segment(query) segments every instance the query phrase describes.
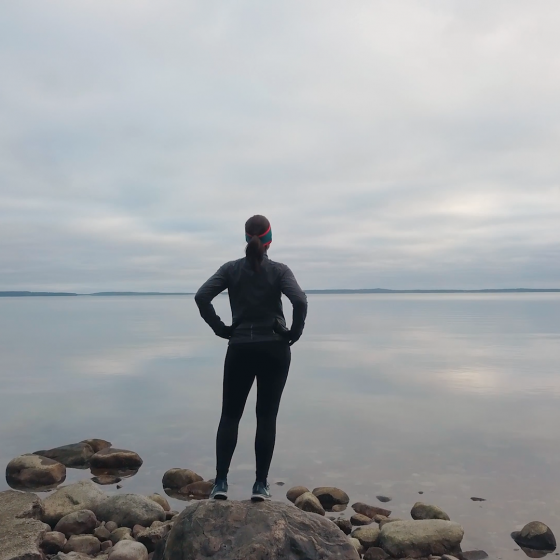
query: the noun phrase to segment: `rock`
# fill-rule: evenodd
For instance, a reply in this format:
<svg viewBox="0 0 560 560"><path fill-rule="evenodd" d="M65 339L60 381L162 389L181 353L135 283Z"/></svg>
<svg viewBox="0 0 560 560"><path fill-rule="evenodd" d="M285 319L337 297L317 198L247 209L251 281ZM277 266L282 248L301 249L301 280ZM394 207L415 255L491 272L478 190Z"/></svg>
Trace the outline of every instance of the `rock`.
<svg viewBox="0 0 560 560"><path fill-rule="evenodd" d="M158 504L144 496L133 494L124 494L109 497L97 507L96 513L98 518L103 521L113 521L120 526L133 527L138 524L147 527L157 520L161 521L165 520L165 513L162 507Z"/></svg>
<svg viewBox="0 0 560 560"><path fill-rule="evenodd" d="M111 443L105 440L101 439L87 439L80 442L89 445L92 449L94 453L96 453L104 449L111 447Z"/></svg>
<svg viewBox="0 0 560 560"><path fill-rule="evenodd" d="M54 530L64 534L67 537L88 533L92 533L96 527L97 523L97 519L94 513L90 510L80 510L69 514L60 519L54 528Z"/></svg>
<svg viewBox="0 0 560 560"><path fill-rule="evenodd" d="M88 465L91 457L95 454L93 450L87 443L77 443L46 450L36 451L34 454L52 459L61 463L67 467L84 467Z"/></svg>
<svg viewBox="0 0 560 560"><path fill-rule="evenodd" d="M113 521L109 521L105 523L105 527L111 532L115 531L118 527L117 523L116 523Z"/></svg>
<svg viewBox="0 0 560 560"><path fill-rule="evenodd" d="M351 516L350 520L352 525L357 526L361 526L368 525L372 523L373 523L373 519L367 516L360 514L355 514Z"/></svg>
<svg viewBox="0 0 560 560"><path fill-rule="evenodd" d="M68 540L64 546L63 551L64 553L73 552L78 552L84 554L91 555L100 552L101 548L101 544L98 539L91 535L73 535Z"/></svg>
<svg viewBox="0 0 560 560"><path fill-rule="evenodd" d="M374 506L369 505L361 502L358 502L351 505L355 512L366 516L372 518L376 515L382 515L388 517L391 515L391 511L386 509Z"/></svg>
<svg viewBox="0 0 560 560"><path fill-rule="evenodd" d="M356 551L360 556L364 553L364 549L359 540L355 538L351 537L349 537L349 541Z"/></svg>
<svg viewBox="0 0 560 560"><path fill-rule="evenodd" d="M97 528L93 531L93 535L97 538L103 543L104 542L110 540L110 536L111 532L108 530L106 526L101 526Z"/></svg>
<svg viewBox="0 0 560 560"><path fill-rule="evenodd" d="M205 499L209 498L211 491L213 487L213 483L206 481L199 481L190 484L180 489L181 494L182 494L195 499Z"/></svg>
<svg viewBox="0 0 560 560"><path fill-rule="evenodd" d="M349 501L348 495L343 491L335 487L317 487L312 492L319 500L322 506L326 510L331 510L334 505L346 505Z"/></svg>
<svg viewBox="0 0 560 560"><path fill-rule="evenodd" d="M413 507L411 511L411 515L413 519L417 520L440 519L449 521L450 519L448 515L440 508L438 506L425 504L421 502L416 502Z"/></svg>
<svg viewBox="0 0 560 560"><path fill-rule="evenodd" d="M179 514L179 512L174 510L170 511L167 511L165 512L166 516L166 520L170 520L175 516Z"/></svg>
<svg viewBox="0 0 560 560"><path fill-rule="evenodd" d="M153 552L158 542L164 540L166 536L170 531L174 524L169 523L158 526L148 528L138 533L137 538L138 542L142 543L147 548L148 552Z"/></svg>
<svg viewBox="0 0 560 560"><path fill-rule="evenodd" d="M111 541L109 540L108 540L101 543L101 551L104 552L108 552L112 549L113 545Z"/></svg>
<svg viewBox="0 0 560 560"><path fill-rule="evenodd" d="M379 501L383 503L389 502L393 499L392 498L387 496L381 495L376 496L376 497Z"/></svg>
<svg viewBox="0 0 560 560"><path fill-rule="evenodd" d="M390 557L382 548L377 547L373 546L373 547L367 549L363 557L364 560L385 560Z"/></svg>
<svg viewBox="0 0 560 560"><path fill-rule="evenodd" d="M62 487L45 499L44 504L45 511L43 521L54 527L62 517L76 511L87 509L96 513L96 507L108 498L94 483L88 480L84 480L67 486Z"/></svg>
<svg viewBox="0 0 560 560"><path fill-rule="evenodd" d="M91 480L97 484L100 485L110 485L115 484L119 482L121 482L122 478L118 476L110 475L101 475L97 476L93 476Z"/></svg>
<svg viewBox="0 0 560 560"><path fill-rule="evenodd" d="M255 504L248 501L212 501L193 502L182 511L168 536L164 554L160 555L158 549L154 554L154 560L187 560L212 556L213 560L254 559L281 560L316 560L330 558L341 560L358 560L358 555L345 536L332 522L320 516L307 513L289 505L278 502L263 502Z"/></svg>
<svg viewBox="0 0 560 560"><path fill-rule="evenodd" d="M277 481L275 484L279 486L284 486L285 484L285 482L281 481Z"/></svg>
<svg viewBox="0 0 560 560"><path fill-rule="evenodd" d="M138 535L138 534L147 529L146 528L146 527L139 525L135 525L132 529L132 535L136 540Z"/></svg>
<svg viewBox="0 0 560 560"><path fill-rule="evenodd" d="M128 527L122 527L116 529L112 531L109 538L113 545L123 540L129 540L133 538L131 533L131 529Z"/></svg>
<svg viewBox="0 0 560 560"><path fill-rule="evenodd" d="M40 521L43 513L43 505L40 499L34 494L9 490L0 493L0 560L24 559L29 560L40 560L44 558L40 546L45 534L51 529Z"/></svg>
<svg viewBox="0 0 560 560"><path fill-rule="evenodd" d="M138 454L132 451L112 448L106 448L99 451L92 456L90 460L90 465L96 469L109 469L113 470L118 469L138 469L143 463L143 461Z"/></svg>
<svg viewBox="0 0 560 560"><path fill-rule="evenodd" d="M118 489L122 489L122 485L117 484L116 488Z"/></svg>
<svg viewBox="0 0 560 560"><path fill-rule="evenodd" d="M348 519L340 518L334 521L334 522L346 535L350 534L352 530L352 526L350 521Z"/></svg>
<svg viewBox="0 0 560 560"><path fill-rule="evenodd" d="M162 481L163 488L168 488L179 489L189 485L195 482L203 481L203 478L195 472L188 469L173 468L167 471L164 475Z"/></svg>
<svg viewBox="0 0 560 560"><path fill-rule="evenodd" d="M6 479L8 484L15 489L38 489L51 487L64 482L66 475L66 469L64 465L51 459L31 454L25 454L11 460L6 467Z"/></svg>
<svg viewBox="0 0 560 560"><path fill-rule="evenodd" d="M157 493L151 494L153 495L148 496L149 499L157 503L162 507L165 512L169 512L171 509L169 504L167 500L159 494Z"/></svg>
<svg viewBox="0 0 560 560"><path fill-rule="evenodd" d="M311 492L306 487L300 486L295 486L288 490L286 494L287 499L291 502L294 503L299 496L307 492Z"/></svg>
<svg viewBox="0 0 560 560"><path fill-rule="evenodd" d="M398 518L385 518L387 519L380 520L379 523L379 529L382 529L384 525L388 524L389 523L400 521L404 521L402 519Z"/></svg>
<svg viewBox="0 0 560 560"><path fill-rule="evenodd" d="M379 528L376 526L372 526L370 527L360 527L356 529L352 532L351 537L358 539L364 548L365 550L378 544L380 532Z"/></svg>
<svg viewBox="0 0 560 560"><path fill-rule="evenodd" d="M393 557L400 558L408 557L413 558L424 557L430 555L439 555L460 552L460 545L464 532L461 526L457 523L440 519L434 520L402 521L390 523L383 526L380 533L380 546Z"/></svg>
<svg viewBox="0 0 560 560"><path fill-rule="evenodd" d="M148 552L145 546L140 543L132 541L122 541L113 547L109 555L108 560L148 560Z"/></svg>
<svg viewBox="0 0 560 560"><path fill-rule="evenodd" d="M347 504L339 504L335 505L330 509L334 512L342 512L346 510L347 508Z"/></svg>
<svg viewBox="0 0 560 560"><path fill-rule="evenodd" d="M55 554L63 550L63 548L66 542L66 538L64 534L60 532L53 531L45 533L41 546L42 550L47 554Z"/></svg>
<svg viewBox="0 0 560 560"><path fill-rule="evenodd" d="M486 499L484 498L475 497L471 497L471 500L474 501L478 501L483 502L481 501L486 501Z"/></svg>
<svg viewBox="0 0 560 560"><path fill-rule="evenodd" d="M325 515L325 511L317 497L313 493L309 492L305 492L298 497L295 502L295 506L303 511L315 513L323 516Z"/></svg>
<svg viewBox="0 0 560 560"><path fill-rule="evenodd" d="M450 554L445 554L439 557L433 557L433 556L430 558L438 558L441 560L460 560L457 557Z"/></svg>
<svg viewBox="0 0 560 560"><path fill-rule="evenodd" d="M390 519L388 517L381 515L376 514L373 518L374 521L379 524L382 521L386 521L384 520Z"/></svg>
<svg viewBox="0 0 560 560"><path fill-rule="evenodd" d="M521 546L537 550L553 551L556 547L556 542L555 537L550 528L544 523L537 521L532 521L524 526L521 531L512 533L511 535L515 542Z"/></svg>
<svg viewBox="0 0 560 560"><path fill-rule="evenodd" d="M484 560L489 557L488 556L488 555L485 551L481 550L473 550L469 551L466 551L459 554L459 556L460 560Z"/></svg>

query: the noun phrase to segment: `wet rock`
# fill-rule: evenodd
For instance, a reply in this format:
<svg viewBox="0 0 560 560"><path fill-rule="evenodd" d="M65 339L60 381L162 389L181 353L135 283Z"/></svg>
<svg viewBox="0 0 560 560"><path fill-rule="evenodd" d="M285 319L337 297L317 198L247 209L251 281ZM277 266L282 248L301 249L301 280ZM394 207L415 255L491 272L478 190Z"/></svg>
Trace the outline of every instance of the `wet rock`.
<svg viewBox="0 0 560 560"><path fill-rule="evenodd" d="M280 481L279 481L275 483L276 485L280 486L284 486L285 484L284 482Z"/></svg>
<svg viewBox="0 0 560 560"><path fill-rule="evenodd" d="M101 475L97 476L93 476L91 480L97 484L100 485L109 485L116 484L119 482L121 482L122 478L118 476L110 475Z"/></svg>
<svg viewBox="0 0 560 560"><path fill-rule="evenodd" d="M64 534L60 532L53 531L45 533L41 546L42 550L47 554L55 554L63 550L63 548L66 542L66 538Z"/></svg>
<svg viewBox="0 0 560 560"><path fill-rule="evenodd" d="M335 524L347 535L351 534L352 529L352 525L349 519L339 518L334 521Z"/></svg>
<svg viewBox="0 0 560 560"><path fill-rule="evenodd" d="M151 494L153 495L148 496L148 498L157 503L162 507L165 512L167 512L171 510L170 506L168 502L164 497L157 493Z"/></svg>
<svg viewBox="0 0 560 560"><path fill-rule="evenodd" d="M481 501L486 501L486 499L477 497L471 497L471 500L474 501L478 501L483 502Z"/></svg>
<svg viewBox="0 0 560 560"><path fill-rule="evenodd" d="M416 502L413 507L411 511L411 515L413 519L417 520L440 519L449 521L450 519L448 515L440 508L438 506L426 504L421 502Z"/></svg>
<svg viewBox="0 0 560 560"><path fill-rule="evenodd" d="M377 547L373 546L373 547L367 549L363 557L364 560L385 560L391 557L381 548Z"/></svg>
<svg viewBox="0 0 560 560"><path fill-rule="evenodd" d="M352 525L357 526L364 526L373 523L373 519L369 517L362 514L355 514L351 516L350 520Z"/></svg>
<svg viewBox="0 0 560 560"><path fill-rule="evenodd" d="M378 544L380 532L379 528L376 526L370 526L368 527L360 527L354 530L351 535L354 538L358 539L364 548L365 550Z"/></svg>
<svg viewBox="0 0 560 560"><path fill-rule="evenodd" d="M106 448L99 451L92 456L90 460L91 467L95 469L109 469L113 470L120 469L138 469L143 463L143 461L138 454L132 451L112 448Z"/></svg>
<svg viewBox="0 0 560 560"><path fill-rule="evenodd" d="M209 498L211 491L213 487L213 483L206 481L199 481L190 484L180 489L180 493L193 499L205 499Z"/></svg>
<svg viewBox="0 0 560 560"><path fill-rule="evenodd" d="M537 550L553 551L556 547L556 539L550 528L544 523L537 521L532 521L524 526L521 531L512 533L511 535L515 542L521 546Z"/></svg>
<svg viewBox="0 0 560 560"><path fill-rule="evenodd" d="M93 535L101 541L102 543L106 541L110 540L110 535L111 533L106 526L99 526L101 527L97 527L93 532Z"/></svg>
<svg viewBox="0 0 560 560"><path fill-rule="evenodd" d="M133 540L131 528L127 527L122 527L116 529L112 531L109 538L113 545L123 540Z"/></svg>
<svg viewBox="0 0 560 560"><path fill-rule="evenodd" d="M393 499L390 497L382 495L379 495L375 497L381 502L384 503L390 502Z"/></svg>
<svg viewBox="0 0 560 560"><path fill-rule="evenodd" d="M101 544L98 539L91 535L72 535L67 541L63 548L63 553L76 552L84 554L91 555L98 553L101 549Z"/></svg>
<svg viewBox="0 0 560 560"><path fill-rule="evenodd" d="M162 480L162 484L164 488L180 489L189 485L195 482L203 481L203 478L195 472L188 469L172 468L165 473Z"/></svg>
<svg viewBox="0 0 560 560"><path fill-rule="evenodd" d="M325 511L317 497L311 492L307 492L302 494L297 498L295 502L295 506L303 511L315 513L323 516L325 515Z"/></svg>
<svg viewBox="0 0 560 560"><path fill-rule="evenodd" d="M360 556L364 553L364 548L363 546L358 539L351 537L348 538L349 542Z"/></svg>
<svg viewBox="0 0 560 560"><path fill-rule="evenodd" d="M109 555L108 560L148 560L148 552L145 546L140 543L132 541L122 541L113 547Z"/></svg>
<svg viewBox="0 0 560 560"><path fill-rule="evenodd" d="M146 548L149 552L153 552L156 546L160 541L164 540L166 536L174 525L170 523L162 524L163 525L148 528L138 533L137 538L138 542L142 543Z"/></svg>
<svg viewBox="0 0 560 560"><path fill-rule="evenodd" d="M388 517L381 515L376 514L376 515L373 516L373 520L377 523L379 524L382 521L389 519Z"/></svg>
<svg viewBox="0 0 560 560"><path fill-rule="evenodd" d="M459 556L460 560L484 560L489 557L488 556L488 555L485 551L481 550L473 550L469 551L466 551L459 554Z"/></svg>
<svg viewBox="0 0 560 560"><path fill-rule="evenodd" d="M403 521L402 519L398 518L385 518L387 519L380 520L379 522L379 526L380 530L385 524L395 522L399 521Z"/></svg>
<svg viewBox="0 0 560 560"><path fill-rule="evenodd" d="M54 528L54 530L64 534L67 538L73 535L79 535L93 532L97 525L97 520L95 514L90 510L80 510L69 514L60 519Z"/></svg>
<svg viewBox="0 0 560 560"><path fill-rule="evenodd" d="M418 558L433 555L440 555L460 552L460 545L464 533L462 527L457 523L449 521L436 519L435 520L401 521L384 525L380 533L380 546L394 558Z"/></svg>
<svg viewBox="0 0 560 560"><path fill-rule="evenodd" d="M306 487L300 486L296 486L289 489L286 494L287 499L291 502L294 503L298 497L307 492L311 492Z"/></svg>
<svg viewBox="0 0 560 560"><path fill-rule="evenodd" d="M342 512L346 510L347 508L347 504L339 504L332 506L331 510L334 512Z"/></svg>
<svg viewBox="0 0 560 560"><path fill-rule="evenodd" d="M331 510L334 505L346 505L349 501L348 495L343 491L335 487L320 487L313 489L312 493L318 498L322 506L326 510Z"/></svg>
<svg viewBox="0 0 560 560"><path fill-rule="evenodd" d="M157 520L161 521L165 520L165 513L162 507L158 504L144 496L133 494L124 494L109 497L97 507L96 512L98 519L108 522L113 521L120 526L124 526L132 528L136 524L144 526L150 526L152 522Z"/></svg>
<svg viewBox="0 0 560 560"><path fill-rule="evenodd" d="M369 505L362 502L355 502L352 506L355 512L366 516L372 518L376 515L382 515L388 517L391 515L391 511L386 509L374 506Z"/></svg>
<svg viewBox="0 0 560 560"><path fill-rule="evenodd" d="M96 507L108 498L93 482L88 480L78 482L61 488L47 497L44 501L44 514L43 521L54 527L62 517L76 511L87 509L96 513Z"/></svg>
<svg viewBox="0 0 560 560"><path fill-rule="evenodd" d="M87 439L80 442L89 445L92 449L94 453L96 453L104 449L111 447L111 443L105 440L101 439L97 439Z"/></svg>
<svg viewBox="0 0 560 560"><path fill-rule="evenodd" d="M68 467L72 467L76 468L85 467L89 464L90 459L94 453L93 449L87 443L75 443L47 450L36 451L34 454L52 459Z"/></svg>
<svg viewBox="0 0 560 560"><path fill-rule="evenodd" d="M42 457L32 454L25 454L11 460L6 467L6 479L8 484L15 489L38 489L55 486L65 481L66 475L66 468L63 464L48 458Z"/></svg>
<svg viewBox="0 0 560 560"><path fill-rule="evenodd" d="M264 558L268 560L315 560L330 558L341 560L358 560L358 555L345 536L332 522L320 516L307 513L289 505L278 502L262 502L255 505L249 501L205 501L189 504L180 515L168 536L164 555L154 552L154 560L162 558L166 560L187 560L212 556L217 560Z"/></svg>

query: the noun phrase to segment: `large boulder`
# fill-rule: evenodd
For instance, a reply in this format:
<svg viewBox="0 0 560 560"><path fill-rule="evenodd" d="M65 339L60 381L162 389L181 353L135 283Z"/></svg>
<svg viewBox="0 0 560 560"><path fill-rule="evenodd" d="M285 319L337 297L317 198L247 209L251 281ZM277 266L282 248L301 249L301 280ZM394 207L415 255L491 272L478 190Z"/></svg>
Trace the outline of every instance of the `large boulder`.
<svg viewBox="0 0 560 560"><path fill-rule="evenodd" d="M87 509L96 512L97 506L107 499L106 494L101 491L93 482L86 480L60 488L44 500L45 513L44 511L43 521L54 527L62 517L76 511Z"/></svg>
<svg viewBox="0 0 560 560"><path fill-rule="evenodd" d="M124 494L109 497L97 507L96 513L99 520L104 521L113 521L120 527L128 527L132 528L136 525L141 525L148 528L155 521L165 521L165 512L161 506L147 497L135 494Z"/></svg>
<svg viewBox="0 0 560 560"><path fill-rule="evenodd" d="M34 454L52 459L61 463L67 467L73 467L77 468L82 467L86 467L89 463L90 458L95 454L92 448L89 444L81 442L81 443L70 444L47 450L36 451Z"/></svg>
<svg viewBox="0 0 560 560"><path fill-rule="evenodd" d="M556 539L550 528L544 523L538 521L534 521L525 525L521 531L512 533L512 536L517 543L521 546L537 550L551 551L556 549Z"/></svg>
<svg viewBox="0 0 560 560"><path fill-rule="evenodd" d="M411 515L414 520L420 520L435 519L450 520L449 516L440 508L438 506L426 504L421 502L416 502L412 508Z"/></svg>
<svg viewBox="0 0 560 560"><path fill-rule="evenodd" d="M323 508L328 511L332 509L334 505L345 505L349 503L349 496L343 491L335 487L320 487L313 489L312 493L318 498Z"/></svg>
<svg viewBox="0 0 560 560"><path fill-rule="evenodd" d="M97 520L95 514L90 510L80 510L69 514L60 519L53 530L64 534L67 538L73 535L79 535L93 532L97 525Z"/></svg>
<svg viewBox="0 0 560 560"><path fill-rule="evenodd" d="M90 462L92 469L105 469L109 470L130 469L138 469L143 463L143 461L138 454L132 451L112 448L106 448L100 450L91 457Z"/></svg>
<svg viewBox="0 0 560 560"><path fill-rule="evenodd" d="M66 475L66 467L62 464L54 460L32 454L25 454L11 460L6 467L6 479L8 484L15 489L37 489L51 487L64 482Z"/></svg>
<svg viewBox="0 0 560 560"><path fill-rule="evenodd" d="M388 518L391 514L391 511L386 509L375 506L369 505L361 502L357 502L352 505L352 507L356 513L364 515L373 519L375 515L382 515Z"/></svg>
<svg viewBox="0 0 560 560"><path fill-rule="evenodd" d="M49 527L40 521L43 511L43 506L41 501L35 494L19 492L12 490L0 492L0 560L24 559L29 560L41 560L45 557L39 547L46 533L50 531Z"/></svg>
<svg viewBox="0 0 560 560"><path fill-rule="evenodd" d="M155 548L154 560L187 560L212 556L213 560L230 560L244 558L255 560L324 560L332 558L339 560L358 560L359 556L346 537L333 523L324 517L304 512L292 506L278 502L222 501L204 501L188 505L178 517L167 539L164 553L160 551L163 546Z"/></svg>
<svg viewBox="0 0 560 560"><path fill-rule="evenodd" d="M440 556L447 553L460 553L460 546L464 533L463 529L458 523L442 520L420 520L416 521L403 521L386 524L381 530L379 538L380 546L394 558L418 558L433 555Z"/></svg>
<svg viewBox="0 0 560 560"><path fill-rule="evenodd" d="M201 481L204 479L195 472L188 469L172 468L165 473L162 479L162 484L164 488L180 489L189 485L195 482Z"/></svg>

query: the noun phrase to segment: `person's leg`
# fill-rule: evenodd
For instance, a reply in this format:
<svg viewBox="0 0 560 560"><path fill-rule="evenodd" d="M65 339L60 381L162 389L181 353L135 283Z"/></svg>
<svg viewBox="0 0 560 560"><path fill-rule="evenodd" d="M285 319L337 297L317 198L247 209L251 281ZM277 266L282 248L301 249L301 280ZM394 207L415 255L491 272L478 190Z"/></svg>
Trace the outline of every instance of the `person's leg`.
<svg viewBox="0 0 560 560"><path fill-rule="evenodd" d="M225 360L224 369L222 412L217 434L216 443L217 471L216 478L224 480L227 476L232 458L237 442L239 422L242 416L247 398L254 380L254 370L250 366L249 355L245 346L231 345L228 349Z"/></svg>
<svg viewBox="0 0 560 560"><path fill-rule="evenodd" d="M256 407L257 427L255 442L256 466L256 481L266 484L275 444L276 430L276 421L282 394L287 379L291 358L290 346L283 343L270 343L266 351L259 355L259 370L256 375L257 379L257 403Z"/></svg>

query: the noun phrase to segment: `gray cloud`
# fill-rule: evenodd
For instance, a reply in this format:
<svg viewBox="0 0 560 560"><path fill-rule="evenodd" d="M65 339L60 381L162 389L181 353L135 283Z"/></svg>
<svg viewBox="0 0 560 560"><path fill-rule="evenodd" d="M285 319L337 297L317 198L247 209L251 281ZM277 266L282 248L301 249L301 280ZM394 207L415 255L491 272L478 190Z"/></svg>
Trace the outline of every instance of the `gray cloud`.
<svg viewBox="0 0 560 560"><path fill-rule="evenodd" d="M50 2L24 1L3 5L0 21L0 227L1 289L142 290L193 290L222 262L243 255L243 221L256 212L270 216L275 236L271 257L288 262L305 288L390 286L394 288L559 287L558 224L560 220L559 110L560 80L560 6L552 0L530 5L520 1L350 2L238 2L234 6L211 2Z"/></svg>

